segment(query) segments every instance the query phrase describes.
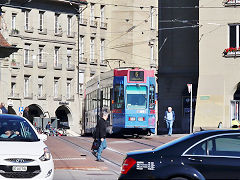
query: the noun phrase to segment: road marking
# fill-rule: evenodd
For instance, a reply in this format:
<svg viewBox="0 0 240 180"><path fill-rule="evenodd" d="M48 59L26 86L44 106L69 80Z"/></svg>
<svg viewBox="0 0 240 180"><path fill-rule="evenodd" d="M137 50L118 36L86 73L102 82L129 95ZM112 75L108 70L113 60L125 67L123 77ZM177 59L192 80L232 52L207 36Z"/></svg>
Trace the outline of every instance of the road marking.
<svg viewBox="0 0 240 180"><path fill-rule="evenodd" d="M113 142L109 142L109 144L113 144L124 143L131 143L131 141L115 141Z"/></svg>
<svg viewBox="0 0 240 180"><path fill-rule="evenodd" d="M115 152L122 155L126 155L125 154L114 149L107 147L108 150Z"/></svg>
<svg viewBox="0 0 240 180"><path fill-rule="evenodd" d="M62 160L67 161L70 160L68 161L75 160L85 160L87 158L59 158L57 159L52 159L55 161L61 161Z"/></svg>

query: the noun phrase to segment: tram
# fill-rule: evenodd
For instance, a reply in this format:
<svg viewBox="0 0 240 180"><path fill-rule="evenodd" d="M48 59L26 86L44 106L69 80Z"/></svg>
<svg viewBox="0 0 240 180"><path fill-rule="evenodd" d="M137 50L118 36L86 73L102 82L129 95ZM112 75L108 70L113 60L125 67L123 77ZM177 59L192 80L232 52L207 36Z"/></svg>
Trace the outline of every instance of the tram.
<svg viewBox="0 0 240 180"><path fill-rule="evenodd" d="M102 106L110 107L111 113L109 117L107 130L109 134L116 133L127 134L148 135L155 132L156 120L155 112L156 100L155 96L156 86L155 78L153 70L146 70L138 68L124 68L120 69L115 69L99 75L90 80L86 85L86 91L84 112L85 116L83 125L84 133L92 133L94 130L97 123L97 116Z"/></svg>

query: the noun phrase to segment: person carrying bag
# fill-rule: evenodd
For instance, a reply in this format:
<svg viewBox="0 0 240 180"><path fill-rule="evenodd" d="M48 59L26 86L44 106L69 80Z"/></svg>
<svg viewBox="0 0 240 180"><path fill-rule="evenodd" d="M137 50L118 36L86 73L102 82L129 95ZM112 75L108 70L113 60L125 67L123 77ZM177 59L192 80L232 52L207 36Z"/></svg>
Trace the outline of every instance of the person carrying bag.
<svg viewBox="0 0 240 180"><path fill-rule="evenodd" d="M95 133L93 133L93 136L94 140L92 146L92 153L97 159L96 161L100 162L104 162L101 158L101 154L103 150L107 147L106 140L106 132L107 124L106 120L108 119L109 111L107 107L103 107L102 109L100 118L97 123Z"/></svg>

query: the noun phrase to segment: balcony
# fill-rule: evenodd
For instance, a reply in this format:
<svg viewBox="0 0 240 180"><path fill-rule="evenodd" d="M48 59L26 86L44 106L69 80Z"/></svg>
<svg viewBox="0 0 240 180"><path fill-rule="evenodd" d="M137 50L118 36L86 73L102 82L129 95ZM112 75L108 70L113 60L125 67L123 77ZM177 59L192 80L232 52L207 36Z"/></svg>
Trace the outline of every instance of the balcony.
<svg viewBox="0 0 240 180"><path fill-rule="evenodd" d="M93 65L97 65L97 59L90 59L90 64Z"/></svg>
<svg viewBox="0 0 240 180"><path fill-rule="evenodd" d="M223 57L228 58L234 57L232 58L240 57L240 47L238 48L231 48L225 49L223 53Z"/></svg>
<svg viewBox="0 0 240 180"><path fill-rule="evenodd" d="M75 32L69 32L71 33L67 34L67 37L70 38L75 38Z"/></svg>
<svg viewBox="0 0 240 180"><path fill-rule="evenodd" d="M38 33L43 35L47 35L47 29L45 28L41 29L38 29Z"/></svg>
<svg viewBox="0 0 240 180"><path fill-rule="evenodd" d="M107 23L105 22L101 22L101 24L100 28L103 29L107 29Z"/></svg>
<svg viewBox="0 0 240 180"><path fill-rule="evenodd" d="M54 101L61 101L62 99L62 95L58 95L60 96L54 97Z"/></svg>
<svg viewBox="0 0 240 180"><path fill-rule="evenodd" d="M33 93L29 93L31 94L26 94L24 95L24 99L33 99Z"/></svg>
<svg viewBox="0 0 240 180"><path fill-rule="evenodd" d="M12 60L10 65L12 69L20 69L20 62L16 62L15 60Z"/></svg>
<svg viewBox="0 0 240 180"><path fill-rule="evenodd" d="M47 62L39 62L38 64L38 68L41 69L47 69Z"/></svg>
<svg viewBox="0 0 240 180"><path fill-rule="evenodd" d="M20 33L21 32L17 29L12 29L10 33L11 36L15 36L18 37Z"/></svg>
<svg viewBox="0 0 240 180"><path fill-rule="evenodd" d="M223 3L225 7L230 6L240 6L240 0L224 0Z"/></svg>
<svg viewBox="0 0 240 180"><path fill-rule="evenodd" d="M8 95L8 99L17 100L21 99L19 93L10 93L12 94Z"/></svg>
<svg viewBox="0 0 240 180"><path fill-rule="evenodd" d="M59 64L54 64L54 70L62 70L62 64L61 64L57 63Z"/></svg>
<svg viewBox="0 0 240 180"><path fill-rule="evenodd" d="M38 95L37 99L40 100L46 100L47 99L47 95L45 94L41 94L43 95Z"/></svg>
<svg viewBox="0 0 240 180"><path fill-rule="evenodd" d="M28 62L24 62L24 67L34 68L33 67L33 61L26 61Z"/></svg>
<svg viewBox="0 0 240 180"><path fill-rule="evenodd" d="M28 33L33 33L34 32L34 28L33 27L29 27L25 29L25 32Z"/></svg>
<svg viewBox="0 0 240 180"><path fill-rule="evenodd" d="M92 27L96 28L97 26L97 21L95 20L90 20L90 27Z"/></svg>
<svg viewBox="0 0 240 180"><path fill-rule="evenodd" d="M69 101L74 101L74 95L69 95L71 96L68 96L66 100Z"/></svg>
<svg viewBox="0 0 240 180"><path fill-rule="evenodd" d="M83 26L87 26L87 24L88 20L86 19L80 19L80 20L79 24Z"/></svg>
<svg viewBox="0 0 240 180"><path fill-rule="evenodd" d="M66 68L67 71L74 71L75 70L75 66L72 64L68 64Z"/></svg>

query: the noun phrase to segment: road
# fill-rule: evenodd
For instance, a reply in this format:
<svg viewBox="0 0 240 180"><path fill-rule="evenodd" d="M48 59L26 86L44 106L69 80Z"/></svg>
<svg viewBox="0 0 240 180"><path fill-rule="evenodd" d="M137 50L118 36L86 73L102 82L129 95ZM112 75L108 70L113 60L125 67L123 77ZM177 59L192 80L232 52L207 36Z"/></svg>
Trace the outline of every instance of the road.
<svg viewBox="0 0 240 180"><path fill-rule="evenodd" d="M104 162L99 162L95 161L95 157L91 153L91 147L93 139L90 137L72 137L68 136L56 137L48 137L48 140L46 142L53 156L55 168L55 173L54 180L69 180L90 179L88 180L97 179L103 179L108 180L115 179L119 176L121 169L121 165L125 156L127 152L136 150L153 148L180 137L185 136L181 134L177 135L176 134L172 136L160 135L162 136L147 136L140 139L128 138L107 138L107 149L103 151L102 156Z"/></svg>

